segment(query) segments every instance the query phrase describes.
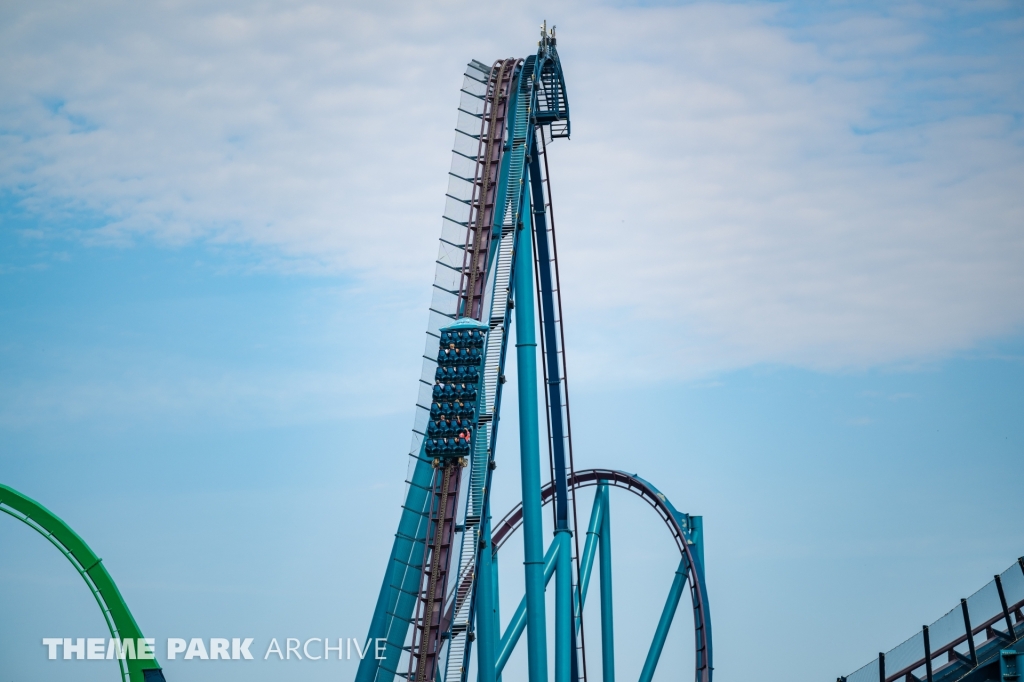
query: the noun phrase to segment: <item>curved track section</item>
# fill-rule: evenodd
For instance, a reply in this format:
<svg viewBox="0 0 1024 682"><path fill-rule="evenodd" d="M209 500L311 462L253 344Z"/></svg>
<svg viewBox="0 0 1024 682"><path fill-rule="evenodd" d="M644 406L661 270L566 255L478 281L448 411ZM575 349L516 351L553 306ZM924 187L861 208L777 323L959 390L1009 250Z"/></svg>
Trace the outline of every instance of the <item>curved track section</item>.
<svg viewBox="0 0 1024 682"><path fill-rule="evenodd" d="M682 558L686 563L693 610L695 637L695 669L697 682L711 682L713 667L711 625L704 574L701 529L694 517L678 511L665 495L647 481L635 475L620 471L607 469L589 469L573 473L569 479L569 487L574 490L603 484L625 490L641 498L653 508L672 535ZM495 553L523 523L521 503L496 524L493 536L493 544ZM542 501L546 505L555 498L555 486L550 482L542 490Z"/></svg>
<svg viewBox="0 0 1024 682"><path fill-rule="evenodd" d="M114 582L99 558L78 534L73 531L65 522L36 501L7 486L0 484L0 510L23 522L51 542L71 563L83 578L100 607L112 638L138 641L143 638L141 631ZM163 672L155 659L128 658L119 660L123 680L127 682L164 682Z"/></svg>

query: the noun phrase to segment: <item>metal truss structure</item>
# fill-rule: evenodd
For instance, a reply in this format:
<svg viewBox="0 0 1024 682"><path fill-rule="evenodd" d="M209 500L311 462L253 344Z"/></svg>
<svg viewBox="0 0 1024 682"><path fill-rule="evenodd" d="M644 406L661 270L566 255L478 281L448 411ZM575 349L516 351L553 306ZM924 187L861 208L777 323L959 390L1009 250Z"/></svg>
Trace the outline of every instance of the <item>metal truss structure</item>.
<svg viewBox="0 0 1024 682"><path fill-rule="evenodd" d="M588 670L584 609L595 568L599 577L599 657L602 682L614 682L616 671L610 491L621 490L645 501L669 531L679 553L679 562L638 681L652 681L681 599L688 586L694 626L695 682L713 681L712 632L704 565L702 517L681 513L658 488L636 475L610 469L576 470L574 464L558 258L547 149L549 142L570 136L569 106L554 30L543 26L536 54L486 64L471 60L464 75L419 386L405 502L367 636L366 649L384 654L362 657L355 682L469 682L499 682L512 653L526 634L528 682L586 682ZM838 682L1019 682L1024 668L1024 557L934 623ZM0 484L0 510L29 525L57 547L82 576L101 609L113 639L140 641L143 634L101 560L65 522L34 500ZM509 340L515 326L522 502L493 525L490 503ZM498 554L521 528L526 592L503 629L499 615ZM119 658L123 682L164 682L164 675L155 658ZM595 488L586 530L580 525L579 492ZM544 417L550 481L542 485L541 412ZM550 507L554 537L545 544L543 508ZM553 578L555 614L548 619L546 591ZM547 653L552 623L553 667Z"/></svg>
<svg viewBox="0 0 1024 682"><path fill-rule="evenodd" d="M468 64L463 83L414 425L406 499L367 637L385 643L383 657L362 659L355 682L392 682L396 676L415 682L496 682L525 632L530 682L548 682L550 662L545 590L554 577L553 676L555 682L576 682L588 678L583 611L595 562L600 576L600 657L603 682L614 681L615 659L609 491L622 489L647 501L674 537L681 558L639 680L651 681L682 595L689 584L694 623L696 681L712 682L711 617L705 583L701 517L681 513L648 481L616 470L574 470L556 238L546 144L571 135L568 101L554 30L544 26L535 55ZM490 504L509 337L515 325L522 502L493 528ZM503 632L499 616L497 558L500 549L520 527L524 553L525 595ZM538 381L542 379L550 482L541 484L542 444ZM588 524L581 535L577 509L580 489L596 488ZM543 506L550 505L555 537L544 542Z"/></svg>

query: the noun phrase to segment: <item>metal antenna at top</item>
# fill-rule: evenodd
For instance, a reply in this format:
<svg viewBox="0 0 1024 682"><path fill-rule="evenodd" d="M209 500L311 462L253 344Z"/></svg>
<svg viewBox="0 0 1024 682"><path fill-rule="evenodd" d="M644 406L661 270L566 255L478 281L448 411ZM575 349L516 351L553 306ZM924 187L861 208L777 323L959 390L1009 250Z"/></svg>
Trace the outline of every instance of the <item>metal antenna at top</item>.
<svg viewBox="0 0 1024 682"><path fill-rule="evenodd" d="M555 26L552 26L550 30L547 27L545 19L540 27L541 39L537 45L543 49L556 44L555 35Z"/></svg>

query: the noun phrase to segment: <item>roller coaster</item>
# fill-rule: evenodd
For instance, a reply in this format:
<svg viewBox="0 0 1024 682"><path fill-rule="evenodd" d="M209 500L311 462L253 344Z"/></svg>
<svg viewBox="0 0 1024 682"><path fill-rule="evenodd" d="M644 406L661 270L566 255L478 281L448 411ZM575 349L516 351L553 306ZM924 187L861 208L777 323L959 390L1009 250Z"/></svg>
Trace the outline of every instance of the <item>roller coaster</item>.
<svg viewBox="0 0 1024 682"><path fill-rule="evenodd" d="M545 591L554 578L553 675L556 682L587 680L584 608L596 562L599 579L601 672L604 682L615 678L614 610L612 592L611 490L626 491L648 503L676 545L679 562L639 680L652 680L680 601L688 584L694 619L696 682L712 681L711 622L705 581L702 518L679 512L662 492L642 478L618 470L574 468L555 225L546 145L570 136L569 105L554 30L544 26L536 55L468 64L463 79L416 409L405 502L366 641L384 655L362 657L356 682L391 682L396 676L417 682L466 682L474 669L479 682L497 682L525 632L530 682L547 682L549 663ZM140 638L140 630L100 560L66 524L34 501L8 488L0 488L0 508L35 528L57 546L79 571L103 611L113 639ZM508 345L515 329L522 502L493 525L491 503ZM498 553L521 528L526 592L503 631L499 616ZM155 658L120 660L124 682L163 682L163 674ZM538 379L544 380L549 480L541 484L541 441ZM578 505L584 488L595 490L586 532L580 533ZM543 512L546 505L552 512L554 535L545 551Z"/></svg>
<svg viewBox="0 0 1024 682"><path fill-rule="evenodd" d="M412 441L405 502L367 637L386 644L383 657L362 659L355 682L392 682L396 676L415 682L465 682L474 673L478 682L496 682L525 631L529 681L546 682L549 674L548 627L552 627L554 681L587 680L588 662L583 613L596 560L599 578L601 680L614 681L615 655L610 490L623 490L644 499L668 528L679 552L679 562L639 679L652 680L680 601L688 585L694 618L696 682L711 682L713 669L710 613L704 575L702 518L679 512L659 490L638 476L615 470L574 468L559 272L547 145L570 136L569 106L554 30L543 26L536 55L468 64L464 75L434 282ZM494 525L490 498L495 473L506 356L513 328L515 332L522 502ZM499 551L521 528L526 592L504 629L500 628L497 566ZM538 379L543 380L549 479L543 487ZM589 520L582 534L579 511L583 488L594 488ZM543 507L551 505L553 536L544 550ZM545 590L554 578L554 618L546 617Z"/></svg>
<svg viewBox="0 0 1024 682"><path fill-rule="evenodd" d="M525 632L529 682L586 682L589 671L584 611L595 567L599 580L599 633L590 649L600 660L600 680L614 682L616 645L612 573L611 491L629 493L647 503L674 543L680 557L639 677L640 682L652 681L679 605L688 588L694 627L695 682L711 682L713 671L711 618L705 579L702 518L681 512L654 485L634 474L611 469L575 469L556 236L547 147L570 136L569 106L554 30L543 26L536 54L484 63L471 60L464 73L416 406L405 500L367 635L376 655L361 658L355 682L391 682L397 677L413 682L498 682ZM1019 682L1024 661L1024 558L941 618L838 682ZM94 595L114 639L146 641L102 561L68 525L36 501L0 484L0 510L29 525L56 546L75 567ZM494 523L491 508L508 345L515 331L521 502ZM499 605L498 556L521 529L525 592L503 629ZM164 675L155 657L119 657L124 682L163 682ZM594 489L585 530L580 513L587 489ZM545 544L544 507L549 507L554 536ZM554 578L554 615L548 618L546 590ZM546 443L549 477L542 483L542 437ZM546 434L541 432L539 395L543 394Z"/></svg>
<svg viewBox="0 0 1024 682"><path fill-rule="evenodd" d="M112 639L131 644L132 654L119 656L117 660L123 682L165 682L163 672L155 656L144 657L135 655L135 642L142 643L146 640L120 592L102 562L88 544L61 519L40 503L5 485L0 484L0 511L24 523L44 537L60 551L82 577L100 608Z"/></svg>

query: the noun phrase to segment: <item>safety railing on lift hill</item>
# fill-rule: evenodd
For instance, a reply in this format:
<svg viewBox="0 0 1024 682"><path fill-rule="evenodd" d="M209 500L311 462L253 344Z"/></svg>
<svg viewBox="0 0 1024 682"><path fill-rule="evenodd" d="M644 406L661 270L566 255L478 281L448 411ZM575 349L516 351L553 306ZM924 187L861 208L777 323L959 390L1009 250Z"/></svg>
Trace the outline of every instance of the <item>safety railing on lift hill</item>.
<svg viewBox="0 0 1024 682"><path fill-rule="evenodd" d="M467 227L473 190L473 180L476 168L482 115L490 67L473 59L467 66L461 93L451 165L433 286L418 395L412 441L410 448L409 480L419 455L429 419L435 373L437 366L437 351L441 328L452 323L457 318L459 290L467 238Z"/></svg>
<svg viewBox="0 0 1024 682"><path fill-rule="evenodd" d="M480 288L479 317L489 328L481 379L483 393L470 464L468 487L461 527L460 551L456 576L445 603L448 646L442 678L445 682L460 682L468 677L473 610L472 598L475 583L481 524L486 507L485 489L490 460L496 437L496 416L500 409L502 372L511 323L510 290L514 258L515 228L520 219L519 182L524 162L523 143L516 143L514 133L509 141L508 179L504 191L500 188L498 169L491 171L495 184L493 213L485 212L477 228L490 231L496 216L500 221L500 230L490 248L496 249L488 278L488 285ZM518 128L517 119L525 117L518 98L509 97L520 60L508 59L504 61L504 81L499 82L492 99L507 106L513 101L517 110L515 114L505 109L493 125L494 144L500 146L505 134L506 122L512 113L511 124ZM482 199L470 217L475 219L485 208ZM472 291L463 291L467 307L472 306ZM497 71L502 68L499 61L493 68Z"/></svg>
<svg viewBox="0 0 1024 682"><path fill-rule="evenodd" d="M976 670L997 662L1001 651L1024 636L1024 558L1021 558L994 579L929 626L924 626L920 632L846 677L840 677L838 682L890 682L919 680L923 682L955 682L968 676Z"/></svg>
<svg viewBox="0 0 1024 682"><path fill-rule="evenodd" d="M402 518L388 565L387 576L381 589L368 638L384 638L387 643L384 660L363 658L356 678L359 682L390 681L399 673L399 659L406 646L423 566L419 563L429 524L428 494L432 473L431 459L421 455L429 421L441 328L452 324L458 317L459 294L476 169L485 96L491 67L473 59L467 66L462 86L434 279L409 454L406 495Z"/></svg>

